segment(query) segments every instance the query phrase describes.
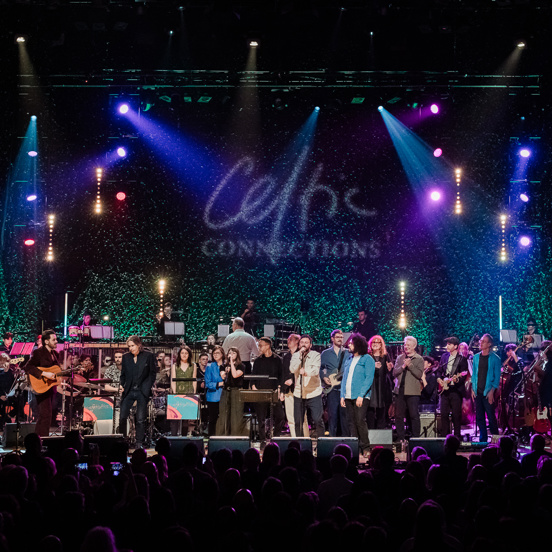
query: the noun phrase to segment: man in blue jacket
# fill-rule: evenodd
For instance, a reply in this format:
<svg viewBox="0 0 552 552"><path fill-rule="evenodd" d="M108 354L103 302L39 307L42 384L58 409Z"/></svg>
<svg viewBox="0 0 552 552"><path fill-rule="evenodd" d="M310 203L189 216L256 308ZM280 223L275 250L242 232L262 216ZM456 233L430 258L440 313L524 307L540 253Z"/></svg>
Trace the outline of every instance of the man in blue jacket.
<svg viewBox="0 0 552 552"><path fill-rule="evenodd" d="M349 346L349 351L353 354L343 362L343 376L341 388L341 406L347 408L347 418L351 435L359 439L359 447L364 456L368 455L369 437L366 417L375 371L375 362L372 356L368 354L368 347L366 339L360 334L353 334Z"/></svg>
<svg viewBox="0 0 552 552"><path fill-rule="evenodd" d="M476 414L476 422L480 432L480 442L487 442L487 427L485 414L487 417L491 434L498 435L498 426L495 413L495 394L500 384L501 362L499 357L490 351L493 345L493 337L489 334L484 334L480 340L480 345L481 352L475 355L473 361L472 386L472 396L475 402Z"/></svg>

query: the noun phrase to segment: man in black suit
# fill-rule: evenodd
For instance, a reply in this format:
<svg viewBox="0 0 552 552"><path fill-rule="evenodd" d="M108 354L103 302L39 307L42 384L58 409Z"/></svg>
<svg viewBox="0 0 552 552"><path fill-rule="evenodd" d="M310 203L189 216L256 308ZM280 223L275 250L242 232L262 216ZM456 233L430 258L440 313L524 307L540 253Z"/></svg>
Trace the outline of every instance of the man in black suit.
<svg viewBox="0 0 552 552"><path fill-rule="evenodd" d="M452 415L453 430L456 437L461 438L462 402L464 391L464 384L469 371L467 359L458 353L459 339L454 336L445 339L447 352L442 355L437 373L437 381L441 387L448 385L448 389L441 392L441 433L445 438L450 432L450 423L449 416ZM459 375L465 372L464 376Z"/></svg>
<svg viewBox="0 0 552 552"><path fill-rule="evenodd" d="M123 434L127 436L127 422L131 408L136 400L137 405L136 412L136 448L142 448L145 431L145 422L147 415L147 405L152 393L152 389L156 376L156 369L155 356L152 352L144 350L140 337L132 336L126 341L130 352L123 355L120 379L120 385L122 394L121 403L120 418Z"/></svg>

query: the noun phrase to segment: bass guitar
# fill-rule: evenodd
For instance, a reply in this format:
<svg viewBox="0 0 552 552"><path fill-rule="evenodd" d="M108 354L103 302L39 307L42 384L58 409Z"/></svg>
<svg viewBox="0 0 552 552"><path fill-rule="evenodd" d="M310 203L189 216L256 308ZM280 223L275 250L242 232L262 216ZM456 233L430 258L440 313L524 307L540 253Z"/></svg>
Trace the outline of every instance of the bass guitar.
<svg viewBox="0 0 552 552"><path fill-rule="evenodd" d="M9 364L16 364L24 361L24 357L18 357L9 360ZM7 360L6 362L8 362Z"/></svg>
<svg viewBox="0 0 552 552"><path fill-rule="evenodd" d="M328 378L329 379L331 384L323 389L324 394L326 395L330 393L335 387L341 384L343 376L344 375L340 372L341 373L334 373L329 375Z"/></svg>
<svg viewBox="0 0 552 552"><path fill-rule="evenodd" d="M49 389L58 384L57 378L70 375L73 369L62 370L59 366L55 365L47 368L41 367L37 368L43 372L50 372L56 375L54 379L49 379L43 376L38 377L28 374L30 384L34 392L38 394L42 394L48 391Z"/></svg>
<svg viewBox="0 0 552 552"><path fill-rule="evenodd" d="M443 392L448 390L450 386L455 385L461 377L467 376L469 372L465 371L460 373L459 373L452 376L444 378L440 384L439 382L439 388L438 393L440 394Z"/></svg>

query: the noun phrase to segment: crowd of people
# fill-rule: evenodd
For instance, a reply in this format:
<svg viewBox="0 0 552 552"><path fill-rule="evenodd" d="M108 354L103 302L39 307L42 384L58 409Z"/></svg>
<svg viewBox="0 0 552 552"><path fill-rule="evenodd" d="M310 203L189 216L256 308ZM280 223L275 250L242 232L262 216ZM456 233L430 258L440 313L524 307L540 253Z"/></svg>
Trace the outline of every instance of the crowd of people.
<svg viewBox="0 0 552 552"><path fill-rule="evenodd" d="M392 450L376 446L363 470L358 469L350 447L339 443L329 458L314 457L310 449L301 450L298 442L291 442L284 452L276 443L268 443L262 455L254 447L244 452L222 449L204 458L203 449L191 441L178 454L168 438L158 440L154 456L148 457L144 449L137 449L127 458L128 446L119 441L107 457L98 447L85 451L82 438L76 433L67 433L61 450L47 448L36 433L25 438L25 453L4 455L0 468L0 551L6 552L42 550L46 552L96 551L207 550L238 549L248 551L295 550L308 551L369 548L385 551L520 551L545 543L552 516L552 456L544 450L544 437L534 435L530 453L518 460L513 439L503 436L498 443L468 457L458 455L460 443L455 435L448 436L441 454L431 459L421 447L414 449L408 462L398 466Z"/></svg>

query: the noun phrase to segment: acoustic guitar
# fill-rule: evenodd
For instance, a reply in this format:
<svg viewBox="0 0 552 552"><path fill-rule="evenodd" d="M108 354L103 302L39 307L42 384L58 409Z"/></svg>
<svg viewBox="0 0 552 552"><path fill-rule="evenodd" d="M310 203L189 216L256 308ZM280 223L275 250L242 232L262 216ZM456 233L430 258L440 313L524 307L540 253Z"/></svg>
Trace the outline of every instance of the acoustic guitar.
<svg viewBox="0 0 552 552"><path fill-rule="evenodd" d="M42 367L38 367L38 369L44 372L50 372L55 374L55 379L49 379L43 376L39 377L36 377L30 374L28 374L30 384L34 392L38 394L42 394L48 391L49 389L58 384L57 378L69 375L72 371L71 369L63 370L57 365L46 368Z"/></svg>

